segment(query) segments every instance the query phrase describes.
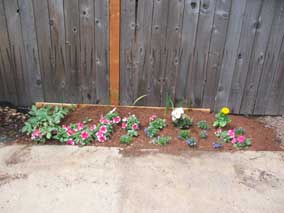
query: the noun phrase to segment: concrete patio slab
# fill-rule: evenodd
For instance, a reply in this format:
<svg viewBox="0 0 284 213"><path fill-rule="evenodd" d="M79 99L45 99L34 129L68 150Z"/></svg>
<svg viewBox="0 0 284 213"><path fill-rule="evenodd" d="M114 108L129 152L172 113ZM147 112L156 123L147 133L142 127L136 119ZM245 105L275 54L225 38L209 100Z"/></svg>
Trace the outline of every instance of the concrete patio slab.
<svg viewBox="0 0 284 213"><path fill-rule="evenodd" d="M189 152L179 156L154 153L149 153L142 156L125 157L119 153L119 149L115 148L91 147L59 146L1 145L0 150L0 212L7 213L19 213L23 212L33 213L74 212L78 213L99 212L189 212L232 213L236 212L279 213L284 212L284 152L237 152L233 153L223 152Z"/></svg>

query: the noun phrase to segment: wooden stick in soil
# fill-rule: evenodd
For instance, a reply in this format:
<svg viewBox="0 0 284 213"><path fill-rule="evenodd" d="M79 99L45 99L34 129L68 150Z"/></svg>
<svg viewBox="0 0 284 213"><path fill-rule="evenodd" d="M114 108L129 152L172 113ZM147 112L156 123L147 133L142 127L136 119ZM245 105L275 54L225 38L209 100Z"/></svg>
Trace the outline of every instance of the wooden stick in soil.
<svg viewBox="0 0 284 213"><path fill-rule="evenodd" d="M78 110L78 108L91 107L110 107L127 108L139 108L144 109L164 109L164 107L160 107L142 106L125 106L107 105L89 104L76 104L58 103L40 102L36 102L35 104L37 108L40 108L46 106L57 106L68 107L75 106ZM209 113L212 111L208 108L184 108L185 110L194 111L199 111Z"/></svg>

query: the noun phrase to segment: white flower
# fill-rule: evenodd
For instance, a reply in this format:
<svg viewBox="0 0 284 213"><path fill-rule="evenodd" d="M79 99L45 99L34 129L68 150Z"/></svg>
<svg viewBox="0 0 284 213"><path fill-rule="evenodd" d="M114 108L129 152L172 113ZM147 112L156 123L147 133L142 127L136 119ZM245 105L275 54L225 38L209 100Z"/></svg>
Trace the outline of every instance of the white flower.
<svg viewBox="0 0 284 213"><path fill-rule="evenodd" d="M184 112L183 108L176 108L172 111L171 115L172 117L172 121L176 121L177 119L181 118L184 113Z"/></svg>

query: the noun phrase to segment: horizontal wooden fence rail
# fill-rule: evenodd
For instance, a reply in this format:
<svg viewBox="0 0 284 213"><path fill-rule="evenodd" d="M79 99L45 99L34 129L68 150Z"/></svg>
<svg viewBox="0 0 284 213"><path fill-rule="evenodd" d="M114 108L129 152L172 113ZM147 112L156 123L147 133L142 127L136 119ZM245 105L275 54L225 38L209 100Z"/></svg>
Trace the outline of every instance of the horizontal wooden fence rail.
<svg viewBox="0 0 284 213"><path fill-rule="evenodd" d="M178 105L189 107L199 107L217 110L226 105L230 107L234 113L247 114L275 115L284 114L284 0L279 0L0 0L0 101L7 101L17 105L27 105L39 101L62 103L109 104L131 105L138 98L144 96L137 104L152 106L165 106L170 98Z"/></svg>
<svg viewBox="0 0 284 213"><path fill-rule="evenodd" d="M232 108L233 113L252 114L284 114L284 45L283 41L284 29L284 1L280 0L146 0L121 0L121 6L120 91L120 103L126 105L142 95L148 95L139 103L143 105L165 105L168 96L184 106L207 107L217 110L226 105Z"/></svg>

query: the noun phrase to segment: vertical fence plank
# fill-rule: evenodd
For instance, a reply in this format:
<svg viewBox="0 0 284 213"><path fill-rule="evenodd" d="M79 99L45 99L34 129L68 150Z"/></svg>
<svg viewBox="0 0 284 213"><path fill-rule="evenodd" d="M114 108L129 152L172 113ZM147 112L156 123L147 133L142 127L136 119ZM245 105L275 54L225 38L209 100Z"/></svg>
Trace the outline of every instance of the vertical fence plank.
<svg viewBox="0 0 284 213"><path fill-rule="evenodd" d="M229 97L235 63L235 59L237 56L237 50L239 43L241 32L243 17L246 5L246 0L242 0L238 1L233 1L232 8L230 16L229 26L227 36L222 64L220 74L220 78L219 80L217 93L216 95L215 110L219 110L223 106L228 104Z"/></svg>
<svg viewBox="0 0 284 213"><path fill-rule="evenodd" d="M51 50L51 54L52 56L51 61L51 65L54 71L54 84L57 86L53 89L56 89L57 99L58 102L64 102L67 98L68 94L65 84L66 86L65 72L67 72L65 67L66 63L65 42L65 32L64 13L64 9L63 0L48 0L48 7L50 23L50 28Z"/></svg>
<svg viewBox="0 0 284 213"><path fill-rule="evenodd" d="M95 79L95 71L94 67L95 59L95 37L94 26L95 22L94 17L94 0L81 0L80 3L80 50L81 48L80 55L80 63L81 95L82 97L81 102L86 103L96 103L96 94L91 92L96 90L96 84L91 82Z"/></svg>
<svg viewBox="0 0 284 213"><path fill-rule="evenodd" d="M96 87L96 91L97 97L96 102L103 104L110 104L109 95L110 95L109 88L109 0L96 0L95 3L95 44L96 46L95 51L96 61L95 65Z"/></svg>
<svg viewBox="0 0 284 213"><path fill-rule="evenodd" d="M22 32L24 47L25 55L25 59L27 62L27 70L26 70L28 78L29 78L25 86L30 88L31 101L33 102L40 101L44 101L43 90L42 85L41 72L39 64L39 60L37 42L35 27L33 8L32 1L28 0L18 0L20 13L21 22L22 28Z"/></svg>
<svg viewBox="0 0 284 213"><path fill-rule="evenodd" d="M264 0L261 12L257 23L258 27L256 31L255 39L253 48L250 61L247 77L245 85L245 88L243 92L242 103L240 113L243 114L252 114L254 109L254 105L256 100L257 89L259 84L262 69L264 61L264 57L266 53L266 50L269 38L275 10L277 0Z"/></svg>
<svg viewBox="0 0 284 213"><path fill-rule="evenodd" d="M215 102L215 97L218 85L219 78L220 74L220 70L222 61L227 32L230 12L231 8L232 1L230 0L222 1L224 0L217 0L216 5L213 27L212 31L210 47L209 51L208 60L206 71L206 82L204 90L203 98L202 99L203 103L203 107L210 107L214 106Z"/></svg>
<svg viewBox="0 0 284 213"><path fill-rule="evenodd" d="M30 105L30 94L29 87L25 86L28 81L28 74L26 65L24 48L21 27L20 15L18 14L21 12L18 4L17 0L4 0L5 13L6 17L8 30L9 34L9 39L11 46L11 50L9 54L9 60L14 71L16 84L18 93L19 105Z"/></svg>
<svg viewBox="0 0 284 213"><path fill-rule="evenodd" d="M47 11L48 6L47 1L43 1L33 0L34 14L35 21L36 25L36 31L37 35L38 47L40 62L40 67L42 75L44 92L45 100L48 101L53 102L57 101L57 97L56 90L57 85L55 85L54 67L51 66L51 48L50 27L50 23L48 9Z"/></svg>
<svg viewBox="0 0 284 213"><path fill-rule="evenodd" d="M251 58L251 54L255 39L256 29L259 25L258 26L258 21L262 4L262 0L249 0L247 4L243 20L241 35L239 45L237 51L237 56L235 60L235 65L232 82L231 83L230 95L229 98L228 105L234 113L239 113L241 105L242 95L243 94L247 75L249 67L249 63Z"/></svg>
<svg viewBox="0 0 284 213"><path fill-rule="evenodd" d="M262 68L262 73L257 93L257 97L254 110L254 114L265 114L266 108L268 104L270 93L273 88L273 80L275 76L277 63L281 46L281 42L283 41L284 31L283 22L284 24L284 1L278 1L277 10L275 11L275 15L272 27L269 41L264 61L264 64Z"/></svg>
<svg viewBox="0 0 284 213"><path fill-rule="evenodd" d="M197 36L195 50L194 54L193 61L194 72L191 79L190 87L188 88L192 93L191 99L193 106L198 106L199 108L202 104L202 99L206 82L206 71L208 60L208 55L213 27L213 21L216 3L215 0L202 0L199 12L199 18L197 32Z"/></svg>
<svg viewBox="0 0 284 213"><path fill-rule="evenodd" d="M120 1L112 0L110 0L109 4L110 16L109 24L110 28L109 36L110 36L109 48L110 56L110 103L114 105L118 105L119 103L119 74L120 60L119 56L120 52Z"/></svg>
<svg viewBox="0 0 284 213"><path fill-rule="evenodd" d="M184 3L183 19L181 40L182 52L180 62L180 66L178 75L177 79L176 94L176 98L175 96L177 102L185 102L189 96L189 92L187 88L191 86L187 83L191 77L193 71L192 67L193 55L195 45L197 25L199 16L199 12L200 2L199 0L185 0ZM184 103L187 104L189 103Z"/></svg>
<svg viewBox="0 0 284 213"><path fill-rule="evenodd" d="M160 96L161 101L161 105L165 105L167 96L172 97L170 98L175 99L176 87L177 77L180 63L181 53L182 55L181 46L182 25L184 10L184 0L170 0L168 7L170 8L168 14L168 18L166 33L167 37L166 38L166 46L165 44L166 52L166 56L167 54L166 60L164 63L165 66L162 69L162 76L161 76L163 80L161 84L161 92Z"/></svg>

